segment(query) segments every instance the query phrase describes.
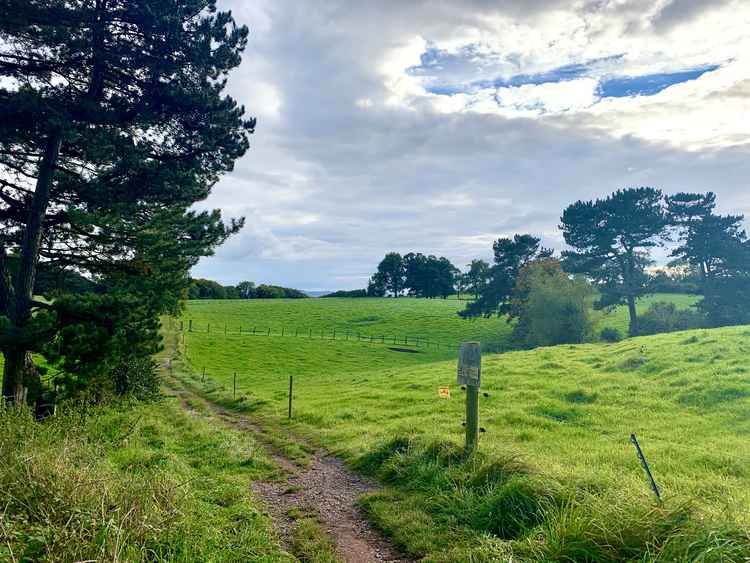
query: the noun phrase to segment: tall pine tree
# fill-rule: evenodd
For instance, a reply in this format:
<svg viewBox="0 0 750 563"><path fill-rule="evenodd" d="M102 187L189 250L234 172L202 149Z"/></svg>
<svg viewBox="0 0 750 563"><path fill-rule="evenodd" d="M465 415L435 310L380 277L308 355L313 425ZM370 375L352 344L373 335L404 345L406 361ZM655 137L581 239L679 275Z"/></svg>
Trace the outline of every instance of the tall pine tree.
<svg viewBox="0 0 750 563"><path fill-rule="evenodd" d="M16 401L30 383L30 352L49 353L51 358L74 354L89 364L98 363L108 349L129 350L126 344L76 352L65 345L76 331L116 336L119 330L90 303L60 298L49 304L34 300L34 283L40 261L108 280L111 310L119 295L126 304L134 293L149 301L144 314L151 318L175 304L189 267L242 225L240 220L224 226L218 212L190 213L190 205L207 197L213 185L247 149L255 121L243 118L244 109L223 93L228 72L239 64L249 30L236 26L230 13L217 12L214 0L5 0L0 6L0 158L0 347L4 356L3 396ZM121 339L127 340L128 331L120 331Z"/></svg>
<svg viewBox="0 0 750 563"><path fill-rule="evenodd" d="M648 277L645 272L645 266L649 263L648 250L660 244L666 233L667 221L661 190L648 187L643 187L616 191L608 197L594 201L579 201L569 206L563 213L560 226L566 243L573 249L562 252L566 271L585 274L595 282L601 296L597 303L599 308L624 303L628 306L630 335L638 335L638 324L636 302L638 298L648 292Z"/></svg>

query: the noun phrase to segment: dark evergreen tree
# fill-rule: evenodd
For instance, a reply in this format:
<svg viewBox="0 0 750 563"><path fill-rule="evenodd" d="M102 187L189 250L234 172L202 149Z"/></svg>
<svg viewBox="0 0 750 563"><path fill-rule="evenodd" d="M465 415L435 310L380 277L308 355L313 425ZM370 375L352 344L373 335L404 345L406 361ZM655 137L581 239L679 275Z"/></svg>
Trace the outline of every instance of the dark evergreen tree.
<svg viewBox="0 0 750 563"><path fill-rule="evenodd" d="M566 271L584 274L594 281L600 293L600 299L595 303L599 307L606 307L627 302L629 314L629 334L638 335L636 303L638 298L648 292L648 278L644 268L650 263L648 251L661 243L666 234L667 220L661 190L642 186L641 188L618 190L606 198L593 201L579 201L569 206L563 213L561 224L565 242L574 249L562 252Z"/></svg>
<svg viewBox="0 0 750 563"><path fill-rule="evenodd" d="M392 252L387 254L379 264L376 272L371 279L372 286L375 291L377 288L382 289L383 294L389 292L395 297L399 297L405 286L405 277L406 273L403 258L399 253Z"/></svg>
<svg viewBox="0 0 750 563"><path fill-rule="evenodd" d="M177 307L188 280L187 269L241 226L241 221L225 226L217 212L189 212L191 204L206 198L215 182L246 150L255 121L243 119L244 110L223 94L227 73L239 64L248 29L235 26L231 14L217 12L214 0L5 0L0 6L0 180L0 347L4 356L3 395L12 400L33 384L30 352L39 352L80 375L95 368L101 373L125 355L154 349L156 315ZM107 294L97 297L59 297L50 305L33 300L33 287L40 262L83 273L106 284ZM84 335L106 337L112 344L103 344L100 337L86 345ZM18 257L18 270L10 273L8 257ZM143 346L127 345L127 339L143 342Z"/></svg>
<svg viewBox="0 0 750 563"><path fill-rule="evenodd" d="M490 270L490 266L486 261L479 259L475 259L468 265L468 269L464 276L465 288L474 294L475 299L478 298L486 285Z"/></svg>
<svg viewBox="0 0 750 563"><path fill-rule="evenodd" d="M740 215L718 215L714 213L716 202L714 193L703 194L681 193L667 198L669 217L678 234L679 246L673 250L672 255L679 262L685 263L698 270L701 280L703 298L698 307L706 316L711 326L750 323L750 243L742 226L744 217Z"/></svg>
<svg viewBox="0 0 750 563"><path fill-rule="evenodd" d="M521 268L533 260L551 257L553 252L541 246L540 239L528 234L516 235L512 238L500 238L493 244L494 258L494 264L490 269L486 284L475 301L468 303L465 309L459 313L463 318L483 316L502 315L510 312L510 301L516 283L516 279Z"/></svg>

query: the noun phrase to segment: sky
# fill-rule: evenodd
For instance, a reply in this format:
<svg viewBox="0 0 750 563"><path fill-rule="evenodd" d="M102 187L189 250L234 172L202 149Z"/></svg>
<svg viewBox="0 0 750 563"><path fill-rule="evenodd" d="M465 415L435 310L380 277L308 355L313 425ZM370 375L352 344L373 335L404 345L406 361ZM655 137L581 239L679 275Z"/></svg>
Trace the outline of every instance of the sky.
<svg viewBox="0 0 750 563"><path fill-rule="evenodd" d="M619 188L653 186L666 191L716 191L720 212L750 214L750 4L745 0L380 0L376 2L343 0L219 0L220 9L231 10L237 22L250 27L250 40L241 65L230 77L228 92L259 120L249 151L198 208L220 208L225 218L245 216L245 229L197 265L191 274L231 284L244 280L315 290L364 288L382 255L391 251L444 255L461 269L473 258L491 259L493 240L519 232L541 236L546 247L565 248L558 226L562 210L575 200L599 198Z"/></svg>

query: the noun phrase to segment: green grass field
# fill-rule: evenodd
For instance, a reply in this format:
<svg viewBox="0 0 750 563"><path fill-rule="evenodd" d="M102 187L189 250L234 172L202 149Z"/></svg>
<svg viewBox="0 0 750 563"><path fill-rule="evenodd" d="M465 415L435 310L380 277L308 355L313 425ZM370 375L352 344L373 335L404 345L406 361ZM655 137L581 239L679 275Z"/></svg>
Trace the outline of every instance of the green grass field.
<svg viewBox="0 0 750 563"><path fill-rule="evenodd" d="M750 365L750 326L631 338L620 343L565 346L485 356L480 411L481 436L480 455L470 462L461 462L463 392L455 384L455 350L415 347L416 352L393 351L393 345L341 340L193 333L187 335L188 380L199 387L204 366L208 377L202 388L213 398L255 414L272 426L308 437L393 486L386 494L366 500L366 508L379 525L407 550L435 561L502 560L540 561L743 561L750 553L748 534L750 497ZM246 302L229 315L236 302L190 302L184 318L194 318L196 325L220 323L271 325L330 327L372 334L395 332L404 325L420 335L459 340L493 338L500 346L510 330L502 319L464 321L454 316L456 301L331 299L290 302ZM637 433L666 501L656 506L628 436ZM285 420L289 375L295 381L294 420ZM625 316L616 310L598 322L621 323ZM451 387L451 399L439 399L437 389ZM238 371L236 401L232 401L234 371ZM676 295L677 302L689 306L691 299Z"/></svg>

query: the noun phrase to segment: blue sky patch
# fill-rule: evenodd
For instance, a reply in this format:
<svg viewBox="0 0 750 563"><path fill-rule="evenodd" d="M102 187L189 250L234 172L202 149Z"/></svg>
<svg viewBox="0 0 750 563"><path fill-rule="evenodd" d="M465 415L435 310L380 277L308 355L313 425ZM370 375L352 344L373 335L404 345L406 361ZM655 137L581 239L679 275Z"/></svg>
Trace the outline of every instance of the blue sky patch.
<svg viewBox="0 0 750 563"><path fill-rule="evenodd" d="M668 73L663 73L631 77L621 77L604 80L600 83L598 92L601 97L651 96L657 94L672 85L697 79L704 74L718 69L720 65L711 65L697 69Z"/></svg>
<svg viewBox="0 0 750 563"><path fill-rule="evenodd" d="M433 94L446 95L475 92L482 89L512 87L564 82L587 77L595 78L609 76L600 80L597 93L601 98L655 95L672 85L697 79L705 73L718 69L720 65L709 65L695 69L645 75L613 77L612 69L624 55L620 54L562 66L540 73L513 73L521 68L519 58L512 53L503 58L486 57L470 45L457 53L451 53L432 47L420 56L420 65L407 69L409 74L427 78L426 89ZM496 78L501 75L510 78Z"/></svg>

